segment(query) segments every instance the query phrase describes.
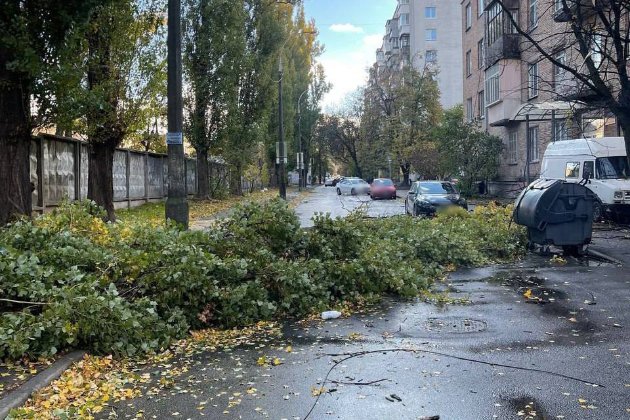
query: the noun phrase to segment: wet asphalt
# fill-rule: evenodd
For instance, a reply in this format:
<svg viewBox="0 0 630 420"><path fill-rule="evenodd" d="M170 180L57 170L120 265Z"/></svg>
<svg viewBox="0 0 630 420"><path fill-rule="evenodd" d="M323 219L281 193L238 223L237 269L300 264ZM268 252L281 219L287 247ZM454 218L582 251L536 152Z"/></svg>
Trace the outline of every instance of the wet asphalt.
<svg viewBox="0 0 630 420"><path fill-rule="evenodd" d="M611 254L624 264L568 258L566 265L554 265L548 256L532 255L513 265L464 270L453 273L436 288L449 292L449 304L386 299L374 309L335 320L286 321L281 338L262 338L229 351L210 352L169 361L167 365L146 366L146 371L158 378L165 369L182 369L174 384L130 401L113 403L101 418L133 418L140 412L144 418L223 419L430 419L563 419L630 419L630 233L607 228L596 230L592 248ZM343 216L350 209L361 205L367 197L337 197L333 189L320 187L296 210L305 225L315 211L328 211L334 216ZM403 200L382 200L370 205L367 214L377 216L404 213ZM283 363L277 366L258 366L260 356L278 357Z"/></svg>

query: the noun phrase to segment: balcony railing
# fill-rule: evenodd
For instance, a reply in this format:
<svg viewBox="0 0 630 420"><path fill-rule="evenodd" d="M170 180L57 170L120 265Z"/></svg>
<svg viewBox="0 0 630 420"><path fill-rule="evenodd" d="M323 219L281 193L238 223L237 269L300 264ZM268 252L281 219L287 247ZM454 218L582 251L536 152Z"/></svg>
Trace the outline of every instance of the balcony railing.
<svg viewBox="0 0 630 420"><path fill-rule="evenodd" d="M519 59L521 55L520 44L520 38L519 34L504 34L499 36L495 42L487 47L485 62L486 68L491 66L498 61L502 59Z"/></svg>

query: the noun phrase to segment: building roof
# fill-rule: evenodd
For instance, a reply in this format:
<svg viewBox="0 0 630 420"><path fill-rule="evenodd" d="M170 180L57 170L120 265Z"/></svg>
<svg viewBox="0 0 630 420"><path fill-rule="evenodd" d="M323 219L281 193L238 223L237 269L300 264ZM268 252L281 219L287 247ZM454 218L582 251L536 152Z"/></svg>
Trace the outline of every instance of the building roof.
<svg viewBox="0 0 630 420"><path fill-rule="evenodd" d="M545 156L554 156L581 155L600 157L621 156L625 155L625 145L623 137L606 137L594 139L580 139L559 141L548 144Z"/></svg>

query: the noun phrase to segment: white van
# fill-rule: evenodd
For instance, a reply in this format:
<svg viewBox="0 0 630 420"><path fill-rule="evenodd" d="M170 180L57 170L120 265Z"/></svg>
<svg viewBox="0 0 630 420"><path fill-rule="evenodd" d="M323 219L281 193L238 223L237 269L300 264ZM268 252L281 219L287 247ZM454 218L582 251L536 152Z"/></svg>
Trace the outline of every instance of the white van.
<svg viewBox="0 0 630 420"><path fill-rule="evenodd" d="M630 168L628 164L625 145L623 137L607 137L595 139L579 139L553 142L548 145L543 158L540 179L560 179L570 182L581 182L588 174L589 182L585 185L594 192L599 199L595 206L595 217L608 216L624 218L630 216Z"/></svg>

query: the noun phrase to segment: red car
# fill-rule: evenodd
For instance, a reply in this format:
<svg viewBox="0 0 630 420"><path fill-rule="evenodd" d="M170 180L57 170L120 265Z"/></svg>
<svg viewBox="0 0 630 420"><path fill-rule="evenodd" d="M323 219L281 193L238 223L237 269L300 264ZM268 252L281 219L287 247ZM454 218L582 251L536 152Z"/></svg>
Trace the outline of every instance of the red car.
<svg viewBox="0 0 630 420"><path fill-rule="evenodd" d="M378 178L373 180L372 184L370 186L370 197L373 199L383 198L392 199L396 199L396 187L391 179L383 178Z"/></svg>

